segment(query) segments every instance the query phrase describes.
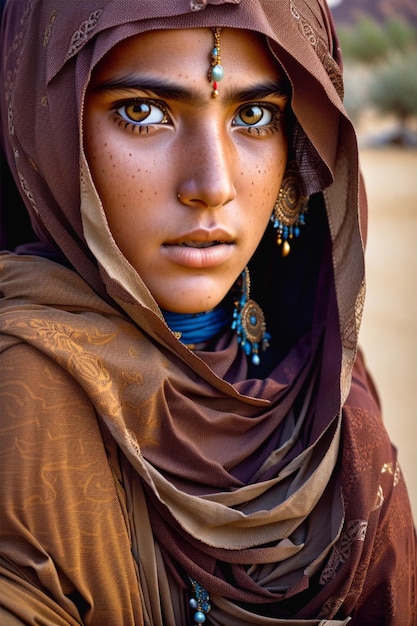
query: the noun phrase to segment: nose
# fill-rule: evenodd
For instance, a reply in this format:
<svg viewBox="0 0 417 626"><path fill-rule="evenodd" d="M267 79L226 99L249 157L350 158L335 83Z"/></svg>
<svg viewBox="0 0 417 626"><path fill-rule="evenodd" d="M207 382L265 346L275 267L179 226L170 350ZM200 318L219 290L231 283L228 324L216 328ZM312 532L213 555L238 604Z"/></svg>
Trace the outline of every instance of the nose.
<svg viewBox="0 0 417 626"><path fill-rule="evenodd" d="M226 130L222 131L209 124L205 127L198 130L194 127L193 131L183 147L182 154L182 173L177 195L180 202L185 205L196 208L219 208L231 202L236 196L233 173L236 159L231 139Z"/></svg>

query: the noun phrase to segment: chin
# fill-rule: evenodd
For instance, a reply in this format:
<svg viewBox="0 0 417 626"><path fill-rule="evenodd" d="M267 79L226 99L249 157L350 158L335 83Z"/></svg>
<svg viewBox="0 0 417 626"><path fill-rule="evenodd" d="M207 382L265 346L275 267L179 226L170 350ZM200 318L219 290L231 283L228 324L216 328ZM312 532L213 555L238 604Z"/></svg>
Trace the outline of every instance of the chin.
<svg viewBox="0 0 417 626"><path fill-rule="evenodd" d="M214 308L219 305L227 294L221 294L217 299L213 297L209 298L205 297L200 299L198 297L182 299L180 297L174 301L172 299L163 301L158 303L161 309L175 313L186 314L194 314L206 312Z"/></svg>
<svg viewBox="0 0 417 626"><path fill-rule="evenodd" d="M181 303L171 303L167 306L159 305L161 309L174 313L185 314L194 314L203 313L208 311L216 307L220 302L220 301L213 304L212 303L205 305L192 305L186 306Z"/></svg>
<svg viewBox="0 0 417 626"><path fill-rule="evenodd" d="M225 298L233 285L225 284L222 288L217 284L213 290L213 281L208 282L204 281L204 286L193 284L188 284L185 290L183 285L181 288L177 288L172 283L172 290L168 293L161 294L158 299L158 294L154 294L155 299L161 309L175 313L188 314L193 314L206 312L213 309L221 303Z"/></svg>

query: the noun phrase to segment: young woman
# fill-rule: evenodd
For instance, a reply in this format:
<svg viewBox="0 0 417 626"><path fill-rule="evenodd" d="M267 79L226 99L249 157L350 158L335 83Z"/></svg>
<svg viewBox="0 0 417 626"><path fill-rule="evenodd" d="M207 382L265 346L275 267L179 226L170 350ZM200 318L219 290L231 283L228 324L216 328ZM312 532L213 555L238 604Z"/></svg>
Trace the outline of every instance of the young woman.
<svg viewBox="0 0 417 626"><path fill-rule="evenodd" d="M366 202L359 172L355 134L344 112L340 53L328 9L323 0L192 0L127 1L7 0L2 19L3 63L2 125L4 151L36 236L1 256L1 459L2 489L0 618L5 626L19 624L153 625L335 624L411 626L416 623L415 534L407 494L393 448L382 423L377 397L357 344L364 293L364 244L366 237Z"/></svg>

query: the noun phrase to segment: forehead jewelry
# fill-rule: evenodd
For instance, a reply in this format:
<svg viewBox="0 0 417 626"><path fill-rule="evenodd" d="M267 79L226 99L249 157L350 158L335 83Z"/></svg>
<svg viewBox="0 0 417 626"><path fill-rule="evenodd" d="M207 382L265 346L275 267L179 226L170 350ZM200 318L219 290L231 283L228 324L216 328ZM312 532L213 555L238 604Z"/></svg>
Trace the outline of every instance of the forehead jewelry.
<svg viewBox="0 0 417 626"><path fill-rule="evenodd" d="M220 38L222 28L213 28L214 41L214 45L211 56L211 65L208 71L208 80L213 83L212 97L217 97L218 93L218 84L222 79L224 75L224 71L221 65Z"/></svg>

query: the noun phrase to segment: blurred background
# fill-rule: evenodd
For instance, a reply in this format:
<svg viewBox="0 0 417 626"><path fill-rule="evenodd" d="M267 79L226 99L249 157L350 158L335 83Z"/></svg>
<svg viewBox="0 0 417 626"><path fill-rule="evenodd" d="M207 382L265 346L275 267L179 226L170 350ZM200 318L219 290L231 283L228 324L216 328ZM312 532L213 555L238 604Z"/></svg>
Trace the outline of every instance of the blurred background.
<svg viewBox="0 0 417 626"><path fill-rule="evenodd" d="M361 163L368 195L369 221L366 257L367 269L367 296L360 339L368 365L379 391L385 424L393 442L398 449L400 463L406 480L416 522L417 516L417 208L417 0L328 0L340 36L345 66L345 105L358 133Z"/></svg>

